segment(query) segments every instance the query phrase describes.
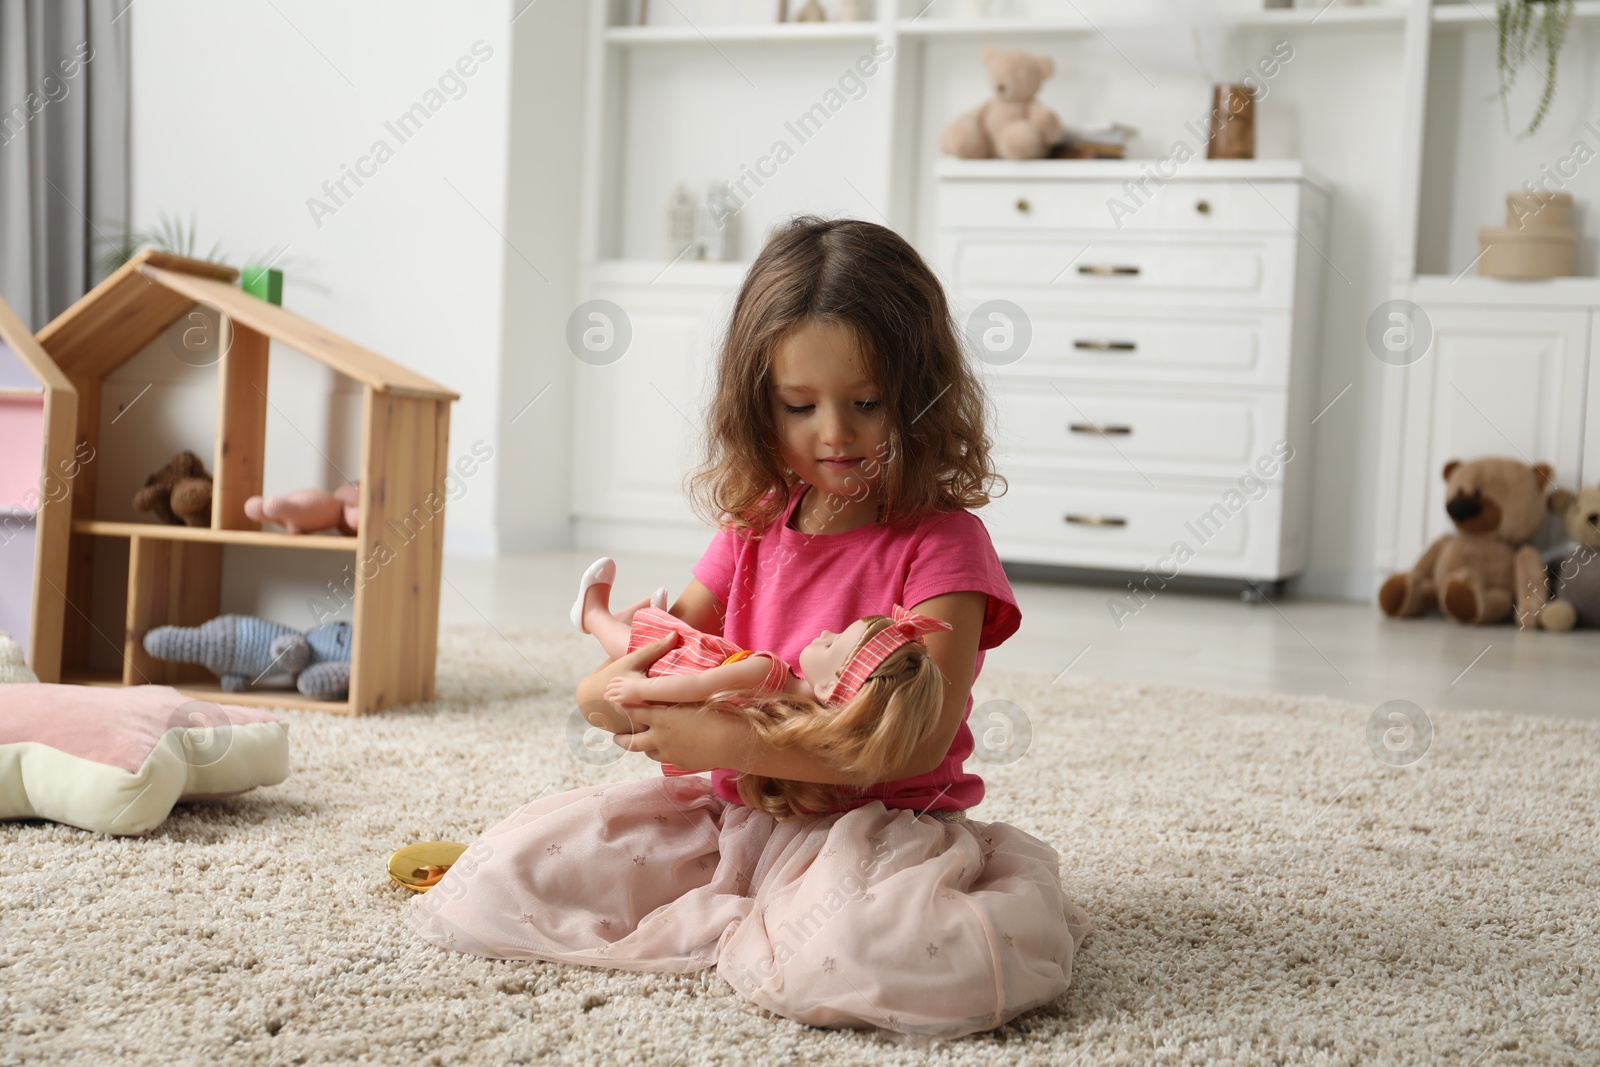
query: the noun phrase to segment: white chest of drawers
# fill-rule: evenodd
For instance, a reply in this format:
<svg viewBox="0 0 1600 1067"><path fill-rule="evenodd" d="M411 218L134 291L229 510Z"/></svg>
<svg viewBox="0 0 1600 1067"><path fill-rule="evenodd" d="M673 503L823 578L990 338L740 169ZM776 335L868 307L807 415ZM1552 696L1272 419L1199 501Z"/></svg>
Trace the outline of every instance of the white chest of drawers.
<svg viewBox="0 0 1600 1067"><path fill-rule="evenodd" d="M1278 583L1306 568L1312 475L1313 397L1328 209L1327 187L1295 161L1195 161L1158 171L1154 161L945 161L938 169L937 258L959 320L967 323L995 406L997 459L1009 489L982 512L1003 561L1146 573L1164 581L1183 575L1238 579L1251 583ZM1012 347L984 345L985 324L998 323ZM1014 340L1020 331L1032 336L1025 350Z"/></svg>

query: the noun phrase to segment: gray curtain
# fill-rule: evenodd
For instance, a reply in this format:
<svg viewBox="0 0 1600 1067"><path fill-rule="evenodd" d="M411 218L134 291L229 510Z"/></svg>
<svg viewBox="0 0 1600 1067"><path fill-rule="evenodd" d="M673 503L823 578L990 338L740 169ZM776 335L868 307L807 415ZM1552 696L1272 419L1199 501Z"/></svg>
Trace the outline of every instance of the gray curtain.
<svg viewBox="0 0 1600 1067"><path fill-rule="evenodd" d="M130 0L0 0L0 295L31 330L37 331L100 280L94 266L110 248L124 240L128 214L129 44Z"/></svg>

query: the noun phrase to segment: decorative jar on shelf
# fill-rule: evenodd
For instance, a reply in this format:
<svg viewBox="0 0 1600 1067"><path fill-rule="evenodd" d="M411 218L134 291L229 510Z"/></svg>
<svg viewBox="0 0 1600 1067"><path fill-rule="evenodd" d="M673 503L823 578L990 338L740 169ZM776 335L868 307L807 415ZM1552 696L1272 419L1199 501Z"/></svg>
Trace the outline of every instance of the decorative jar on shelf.
<svg viewBox="0 0 1600 1067"><path fill-rule="evenodd" d="M1564 193L1515 193L1507 194L1506 223L1505 227L1487 227L1479 230L1480 256L1478 262L1479 276L1530 279L1570 276L1573 270L1577 237L1570 224L1572 197Z"/></svg>

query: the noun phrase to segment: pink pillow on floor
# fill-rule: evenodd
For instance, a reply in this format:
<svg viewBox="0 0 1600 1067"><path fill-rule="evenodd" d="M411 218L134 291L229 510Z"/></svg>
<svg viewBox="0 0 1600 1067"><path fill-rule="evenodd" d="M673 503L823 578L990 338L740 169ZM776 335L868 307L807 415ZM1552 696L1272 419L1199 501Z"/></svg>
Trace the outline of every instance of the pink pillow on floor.
<svg viewBox="0 0 1600 1067"><path fill-rule="evenodd" d="M108 834L143 835L160 825L176 801L229 795L280 782L288 776L287 724L265 711L195 699L166 686L107 688L42 684L0 685L0 819L41 818Z"/></svg>

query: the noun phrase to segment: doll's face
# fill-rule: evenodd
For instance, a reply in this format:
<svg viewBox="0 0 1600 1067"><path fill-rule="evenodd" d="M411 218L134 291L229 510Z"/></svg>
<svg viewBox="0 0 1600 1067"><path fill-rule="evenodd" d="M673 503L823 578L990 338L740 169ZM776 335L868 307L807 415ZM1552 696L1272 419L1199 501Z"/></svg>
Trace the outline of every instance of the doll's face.
<svg viewBox="0 0 1600 1067"><path fill-rule="evenodd" d="M825 630L800 653L800 665L805 678L810 682L819 701L828 698L845 667L847 658L859 643L867 627L866 620L858 620L839 635Z"/></svg>

